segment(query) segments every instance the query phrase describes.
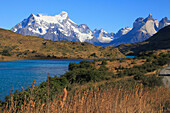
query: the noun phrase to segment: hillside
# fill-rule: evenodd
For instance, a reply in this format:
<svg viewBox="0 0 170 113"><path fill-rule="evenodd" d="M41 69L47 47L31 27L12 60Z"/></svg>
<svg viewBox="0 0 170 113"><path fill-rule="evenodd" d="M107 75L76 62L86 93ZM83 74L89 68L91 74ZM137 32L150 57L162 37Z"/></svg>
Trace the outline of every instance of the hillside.
<svg viewBox="0 0 170 113"><path fill-rule="evenodd" d="M119 50L123 53L127 55L129 54L130 55L137 55L141 52L148 51L157 50L161 50L170 49L170 26L167 26L161 29L154 35L145 41L144 42L129 44L123 44L118 46Z"/></svg>
<svg viewBox="0 0 170 113"><path fill-rule="evenodd" d="M59 58L78 59L85 59L111 58L121 58L125 57L117 48L111 47L104 47L98 46L88 43L85 42L85 43L66 41L52 41L44 39L40 37L30 36L26 36L3 29L0 29L0 60L13 60L32 59L36 59L55 58Z"/></svg>

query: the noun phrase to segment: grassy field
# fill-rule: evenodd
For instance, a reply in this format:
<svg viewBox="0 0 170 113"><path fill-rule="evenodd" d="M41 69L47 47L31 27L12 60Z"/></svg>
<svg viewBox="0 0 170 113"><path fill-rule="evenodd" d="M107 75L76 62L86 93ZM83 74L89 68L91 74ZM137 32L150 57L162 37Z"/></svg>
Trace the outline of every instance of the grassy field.
<svg viewBox="0 0 170 113"><path fill-rule="evenodd" d="M1 60L35 59L48 58L105 58L92 61L82 61L79 63L69 63L69 71L59 77L47 77L47 81L43 82L38 86L34 86L36 81L33 82L32 86L26 89L18 90L5 97L5 102L0 102L0 112L5 113L41 113L45 112L50 113L88 113L155 113L166 113L170 112L170 90L163 85L161 77L158 76L160 70L169 64L170 58L170 53L169 49L156 50L152 50L142 53L138 56L132 59L128 58L120 59L115 59L126 57L120 53L118 49L113 47L102 47L93 45L88 43L84 43L63 41L58 41L54 42L37 37L25 36L11 32L6 30L0 29L0 54Z"/></svg>
<svg viewBox="0 0 170 113"><path fill-rule="evenodd" d="M145 56L140 56L133 59L125 58L127 59L112 59L106 60L106 59L91 61L83 61L79 63L70 63L69 67L69 71L59 77L48 77L46 82L41 83L38 87L34 87L35 81L33 82L32 87L26 89L22 89L22 91L17 90L11 94L6 97L5 102L1 102L1 106L2 112L7 113L19 112L24 113L40 113L44 112L55 113L57 112L62 113L70 112L81 113L98 113L102 112L115 113L135 113L149 113L151 112L160 113L164 112L165 113L170 111L170 90L163 86L161 79L161 77L158 77L158 71L162 68L168 65L168 61L170 58L170 53L164 51L163 53L159 53L149 54Z"/></svg>
<svg viewBox="0 0 170 113"><path fill-rule="evenodd" d="M33 94L29 99L27 98L24 99L24 103L20 108L16 107L16 102L11 97L11 102L7 104L5 110L4 108L3 113L11 113L15 112L24 113L66 113L117 113L159 113L166 112L168 113L169 109L170 96L170 92L168 89L161 87L159 88L157 87L153 89L146 88L141 84L142 85L137 85L131 89L126 89L122 87L106 88L108 89L102 88L97 88L93 87L89 89L83 91L79 91L75 90L74 94L68 92L65 87L63 93L65 94L61 95L56 95L54 99L51 101L43 102L40 100L35 102L33 98ZM34 90L34 87L32 87L32 90Z"/></svg>

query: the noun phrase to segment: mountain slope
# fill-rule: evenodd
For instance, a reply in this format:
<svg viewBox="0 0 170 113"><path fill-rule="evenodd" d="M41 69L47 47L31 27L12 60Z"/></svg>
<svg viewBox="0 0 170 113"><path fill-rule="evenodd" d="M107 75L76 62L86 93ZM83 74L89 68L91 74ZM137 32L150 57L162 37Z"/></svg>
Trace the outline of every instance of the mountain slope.
<svg viewBox="0 0 170 113"><path fill-rule="evenodd" d="M125 54L131 54L136 55L140 53L141 52L153 50L166 49L170 49L170 26L167 26L161 29L155 34L151 37L145 41L143 42L131 44L123 44L118 46L119 50Z"/></svg>
<svg viewBox="0 0 170 113"><path fill-rule="evenodd" d="M116 46L120 44L125 44L132 43L141 42L147 39L151 36L157 32L159 22L158 21L158 20L152 18L152 15L151 14L146 18L145 19L141 17L135 20L135 22L133 24L133 29L126 34L121 36L121 37L117 39L112 41L113 42L110 42L111 45Z"/></svg>
<svg viewBox="0 0 170 113"><path fill-rule="evenodd" d="M63 12L58 15L52 16L44 16L40 14L36 15L32 14L26 19L21 22L11 29L13 31L24 35L39 36L44 38L47 39L55 41L58 40L63 40L83 42L87 39L92 39L92 33L86 25L79 25L79 26L76 24L71 20L66 12Z"/></svg>
<svg viewBox="0 0 170 113"><path fill-rule="evenodd" d="M129 27L124 27L126 28L121 28L115 35L116 38L118 38L126 34L133 29Z"/></svg>
<svg viewBox="0 0 170 113"><path fill-rule="evenodd" d="M114 39L126 34L127 33L132 29L128 27L120 29L117 34L112 33L108 33L102 29L96 29L93 31L85 24L78 25L71 20L68 15L68 13L63 11L59 15L51 16L46 16L39 14L36 15L32 14L26 19L25 19L20 23L13 27L11 30L17 33L24 34L22 35L38 36L43 38L46 39L54 41L59 41L63 40L79 42L89 42L96 45L102 45L102 43L109 43L114 40Z"/></svg>
<svg viewBox="0 0 170 113"><path fill-rule="evenodd" d="M81 58L119 58L126 57L117 49L119 48L109 47L103 47L84 42L85 43L66 41L52 41L44 39L40 37L30 36L26 36L3 29L0 29L0 60L9 60L28 59L32 59L51 58L69 58L71 59L76 58L74 59Z"/></svg>
<svg viewBox="0 0 170 113"><path fill-rule="evenodd" d="M169 25L170 25L170 22L167 17L163 18L159 23L159 29L161 29L166 26Z"/></svg>
<svg viewBox="0 0 170 113"><path fill-rule="evenodd" d="M167 17L163 18L160 22L156 19L153 19L152 14L151 14L146 18L141 17L137 18L133 24L133 28L128 27L122 28L116 33L111 32L111 33L106 32L104 29L96 29L92 31L89 27L85 24L78 25L71 20L68 15L68 13L63 11L59 15L51 16L47 16L39 14L36 15L32 14L26 19L25 19L20 23L13 27L11 30L17 33L24 34L22 35L38 36L43 38L46 39L54 41L59 41L63 40L79 42L88 42L96 45L105 46L116 46L122 44L127 44L132 43L141 42L149 38L150 37L162 28L168 25L170 25L170 22Z"/></svg>
<svg viewBox="0 0 170 113"><path fill-rule="evenodd" d="M64 40L71 41L82 42L86 42L97 43L101 41L102 42L108 42L108 39L112 39L109 42L112 40L113 36L108 33L105 32L104 36L103 37L100 33L100 38L98 33L95 35L99 37L95 37L93 31L90 30L88 26L84 24L78 25L71 20L68 15L68 13L63 11L59 15L51 16L45 16L40 14L36 15L32 14L26 19L25 19L20 23L13 27L11 30L17 33L24 34L22 35L39 36L49 40L56 41ZM98 38L101 39L102 37L102 40L97 40ZM107 36L106 38L105 36L106 34Z"/></svg>

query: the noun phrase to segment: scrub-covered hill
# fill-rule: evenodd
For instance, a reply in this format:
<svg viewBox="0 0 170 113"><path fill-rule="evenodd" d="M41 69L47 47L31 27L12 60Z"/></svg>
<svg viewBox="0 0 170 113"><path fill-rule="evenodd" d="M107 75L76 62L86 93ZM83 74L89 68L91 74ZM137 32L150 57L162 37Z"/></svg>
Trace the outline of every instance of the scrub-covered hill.
<svg viewBox="0 0 170 113"><path fill-rule="evenodd" d="M103 58L121 58L125 57L117 48L111 47L103 47L95 45L88 43L84 43L68 41L52 41L44 39L39 37L31 36L25 36L8 30L2 29L0 29L0 60L14 60L31 59L35 59L54 58L60 58L77 59L84 58L82 59Z"/></svg>

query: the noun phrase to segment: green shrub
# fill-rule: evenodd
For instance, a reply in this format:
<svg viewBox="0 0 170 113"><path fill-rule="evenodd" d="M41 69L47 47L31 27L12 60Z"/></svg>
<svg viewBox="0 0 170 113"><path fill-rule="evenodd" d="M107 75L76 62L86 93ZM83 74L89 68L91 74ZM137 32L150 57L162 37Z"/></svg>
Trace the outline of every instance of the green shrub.
<svg viewBox="0 0 170 113"><path fill-rule="evenodd" d="M101 65L99 69L97 70L102 71L107 71L108 69L105 65Z"/></svg>
<svg viewBox="0 0 170 113"><path fill-rule="evenodd" d="M73 71L66 72L63 76L67 78L71 84L74 83L80 83L80 84L92 81L98 81L111 79L109 78L112 76L111 73L110 73L106 71L94 69L78 68L76 69L71 70Z"/></svg>
<svg viewBox="0 0 170 113"><path fill-rule="evenodd" d="M145 76L141 73L139 73L134 76L134 80L141 80L145 77L147 76Z"/></svg>
<svg viewBox="0 0 170 113"><path fill-rule="evenodd" d="M1 55L6 56L11 56L11 55L7 49L4 49L1 53Z"/></svg>
<svg viewBox="0 0 170 113"><path fill-rule="evenodd" d="M161 78L157 77L154 75L155 76L148 77L144 77L142 80L143 85L151 87L157 86L161 86L162 85L162 81Z"/></svg>
<svg viewBox="0 0 170 113"><path fill-rule="evenodd" d="M80 64L78 63L69 63L69 71L71 71L75 69L80 68Z"/></svg>
<svg viewBox="0 0 170 113"><path fill-rule="evenodd" d="M93 53L89 56L97 57L96 53Z"/></svg>
<svg viewBox="0 0 170 113"><path fill-rule="evenodd" d="M107 64L106 60L103 60L101 65L107 65Z"/></svg>
<svg viewBox="0 0 170 113"><path fill-rule="evenodd" d="M32 53L36 53L38 51L33 50Z"/></svg>

